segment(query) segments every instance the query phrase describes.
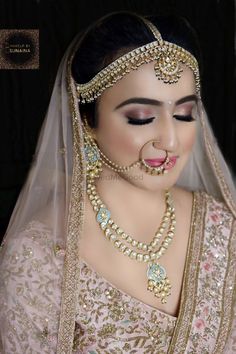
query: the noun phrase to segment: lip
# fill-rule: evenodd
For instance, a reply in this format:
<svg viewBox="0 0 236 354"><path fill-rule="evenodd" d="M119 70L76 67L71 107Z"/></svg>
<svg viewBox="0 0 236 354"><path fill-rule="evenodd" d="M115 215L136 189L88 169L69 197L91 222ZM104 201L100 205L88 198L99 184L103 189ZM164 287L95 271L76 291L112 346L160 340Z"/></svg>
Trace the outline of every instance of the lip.
<svg viewBox="0 0 236 354"><path fill-rule="evenodd" d="M149 166L154 167L158 167L162 165L164 163L165 159L166 158L158 158L154 159L145 159L145 161ZM173 168L176 163L178 157L176 156L171 156L173 157L169 157L169 161L167 165L166 163L165 169L168 170L172 168Z"/></svg>

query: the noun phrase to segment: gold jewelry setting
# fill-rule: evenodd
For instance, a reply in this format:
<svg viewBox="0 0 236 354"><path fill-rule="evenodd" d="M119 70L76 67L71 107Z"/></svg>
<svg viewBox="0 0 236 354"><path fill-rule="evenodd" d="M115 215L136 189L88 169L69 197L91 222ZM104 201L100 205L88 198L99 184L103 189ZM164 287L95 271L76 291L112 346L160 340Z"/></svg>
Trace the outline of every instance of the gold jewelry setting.
<svg viewBox="0 0 236 354"><path fill-rule="evenodd" d="M169 165L170 159L167 150L162 150L165 152L165 156L163 159L163 161L159 166L155 167L151 166L147 163L143 157L144 151L143 151L146 146L151 143L153 147L157 142L159 145L160 141L158 140L149 140L143 145L140 151L139 157L140 163L140 168L144 169L145 172L151 175L162 175L168 173L168 170L165 168Z"/></svg>
<svg viewBox="0 0 236 354"><path fill-rule="evenodd" d="M145 159L142 158L140 153L141 166L145 171L147 173L151 175L162 175L168 173L168 171L166 168L168 165L170 161L168 154L168 151L165 150L165 155L163 163L157 167L155 167L151 166L146 163ZM149 141L146 143L145 143L141 151L142 151L145 146L146 145L151 142ZM152 143L155 142L153 139Z"/></svg>
<svg viewBox="0 0 236 354"><path fill-rule="evenodd" d="M165 253L173 239L174 235L176 221L174 208L169 190L165 192L166 209L159 227L150 243L146 243L138 241L125 232L112 220L110 212L98 194L93 179L91 179L87 185L87 194L94 211L96 212L96 219L104 233L105 238L111 242L118 250L131 259L141 262L148 263L147 276L148 281L147 286L147 290L153 292L155 296L159 298L163 304L167 302L166 297L170 295L171 284L167 276L165 268L156 261ZM162 238L163 239L158 249L157 248ZM164 236L165 231L166 231L166 235Z"/></svg>
<svg viewBox="0 0 236 354"><path fill-rule="evenodd" d="M85 156L88 163L87 166L87 173L92 177L99 177L99 173L101 172L102 163L108 167L112 170L118 173L125 173L136 167L143 169L147 173L151 175L162 175L167 173L166 166L168 166L169 160L168 152L166 150L165 153L166 155L164 161L160 166L156 167L149 166L145 161L140 154L139 161L134 162L129 166L120 166L113 162L102 152L89 132L89 126L85 117L83 126L85 141ZM148 143L148 141L144 146Z"/></svg>
<svg viewBox="0 0 236 354"><path fill-rule="evenodd" d="M169 191L165 191L165 200L166 208L160 225L150 243L139 242L125 232L114 221L111 217L111 213L97 192L95 184L95 179L99 177L102 170L102 163L106 164L108 167L117 172L124 172L135 166L144 166L149 173L153 174L153 170L157 175L165 173L165 168L169 161L168 153L166 150L162 165L154 168L146 164L145 160L140 157L141 161L130 166L126 167L122 167L115 164L106 157L101 151L89 131L89 127L85 116L83 127L84 131L84 148L86 164L87 190L88 198L96 215L96 219L104 233L105 238L111 242L118 250L131 259L141 262L148 263L147 274L147 290L153 292L155 296L159 298L163 304L167 302L167 298L170 294L171 285L166 273L165 268L156 261L165 253L173 239L175 231L175 227L176 221L172 198Z"/></svg>
<svg viewBox="0 0 236 354"><path fill-rule="evenodd" d="M85 157L87 161L87 173L91 177L98 177L101 170L102 163L108 167L112 170L118 173L127 172L131 170L131 169L135 167L139 167L142 163L139 161L135 162L129 166L120 166L110 160L99 148L94 139L91 135L89 131L90 129L87 121L85 117L84 122L84 124L82 125L84 133L85 143Z"/></svg>
<svg viewBox="0 0 236 354"><path fill-rule="evenodd" d="M166 83L172 84L178 82L182 71L181 64L184 64L192 70L195 78L196 90L200 98L200 79L198 63L195 57L189 52L183 48L175 44L163 40L160 33L154 25L149 20L142 19L152 32L156 40L133 50L120 57L104 68L88 82L83 84L75 83L78 98L80 103L87 103L92 102L98 98L106 88L111 87L118 81L133 70L137 70L141 65L155 61L154 69L156 77Z"/></svg>
<svg viewBox="0 0 236 354"><path fill-rule="evenodd" d="M167 156L165 160L160 166L156 167L149 166L145 161L143 158L141 161L142 163L145 168L145 172L151 175L162 175L167 173L169 172L165 169L169 162L170 161L168 155Z"/></svg>
<svg viewBox="0 0 236 354"><path fill-rule="evenodd" d="M114 221L111 217L111 213L97 192L94 179L98 178L102 170L102 163L105 160L101 158L101 152L94 140L88 131L88 127L84 126L85 148L85 157L87 165L87 192L89 200L96 215L96 219L104 233L105 238L111 242L118 250L131 259L141 262L148 263L147 274L147 290L153 292L155 296L159 298L163 304L167 302L167 298L170 294L171 285L166 273L165 268L156 261L166 252L174 236L176 220L172 199L169 191L165 191L165 200L166 208L160 225L150 243L139 242L125 232ZM156 174L160 174L164 170L164 166L169 160L167 151L162 165L157 168ZM117 171L117 166L108 159L107 165Z"/></svg>

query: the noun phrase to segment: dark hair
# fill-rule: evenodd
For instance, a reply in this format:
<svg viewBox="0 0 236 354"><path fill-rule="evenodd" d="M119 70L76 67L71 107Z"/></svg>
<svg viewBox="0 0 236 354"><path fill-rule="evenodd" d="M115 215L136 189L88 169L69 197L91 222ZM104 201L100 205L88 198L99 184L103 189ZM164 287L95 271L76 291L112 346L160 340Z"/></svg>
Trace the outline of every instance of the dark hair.
<svg viewBox="0 0 236 354"><path fill-rule="evenodd" d="M79 83L85 83L92 79L99 71L109 64L116 58L124 54L133 49L141 46L155 40L154 35L142 20L139 15L131 12L123 11L109 14L95 22L88 30L84 36L74 56L72 63L72 75L75 81ZM199 64L201 64L200 52L199 45L196 34L185 18L173 15L168 15L164 16L144 16L155 25L160 32L164 40L177 44L187 50L195 56ZM92 103L84 104L80 104L80 111L82 115L86 114L87 119L91 127L97 127L96 101Z"/></svg>

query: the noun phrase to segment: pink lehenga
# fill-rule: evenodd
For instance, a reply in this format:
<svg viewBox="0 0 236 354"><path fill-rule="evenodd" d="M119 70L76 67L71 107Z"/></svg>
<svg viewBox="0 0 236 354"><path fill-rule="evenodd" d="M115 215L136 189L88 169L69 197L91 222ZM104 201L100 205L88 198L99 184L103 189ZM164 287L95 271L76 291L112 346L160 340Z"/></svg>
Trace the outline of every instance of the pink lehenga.
<svg viewBox="0 0 236 354"><path fill-rule="evenodd" d="M194 199L191 226L178 317L171 316L131 296L108 281L80 257L80 240L83 234L86 176L86 166L84 152L84 143L80 114L77 102L75 84L70 71L71 63L76 47L79 43L77 37L66 53L59 68L46 118L41 132L34 160L27 180L14 210L1 250L0 297L1 354L56 353L60 354L79 353L101 354L122 353L199 353L203 354L216 353L236 353L236 321L234 316L236 276L235 189L227 167L214 139L203 106L200 111L197 141L187 166L178 182L179 185L194 191Z"/></svg>
<svg viewBox="0 0 236 354"><path fill-rule="evenodd" d="M236 326L233 308L235 292L236 246L235 220L227 207L204 192L195 192L190 236L185 267L179 314L177 318L148 305L117 288L94 270L87 262L80 258L79 263L80 290L77 295L75 314L75 326L73 340L73 352L98 354L107 353L234 353L236 349ZM8 247L4 257L1 280L6 284L1 293L1 324L3 353L56 353L61 299L62 273L65 254L65 250L51 242L51 229L37 220L32 220L25 229L20 232L17 240Z"/></svg>

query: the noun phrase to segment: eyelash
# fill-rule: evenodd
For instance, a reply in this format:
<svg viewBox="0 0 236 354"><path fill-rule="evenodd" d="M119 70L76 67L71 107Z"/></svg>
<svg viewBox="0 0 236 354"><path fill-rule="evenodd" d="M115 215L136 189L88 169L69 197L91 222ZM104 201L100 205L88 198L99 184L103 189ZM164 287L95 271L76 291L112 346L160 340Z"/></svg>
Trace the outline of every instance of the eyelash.
<svg viewBox="0 0 236 354"><path fill-rule="evenodd" d="M151 123L155 118L156 117L153 117L145 119L140 119L128 117L127 116L128 120L128 124L138 125L142 125Z"/></svg>
<svg viewBox="0 0 236 354"><path fill-rule="evenodd" d="M128 120L128 124L137 125L142 125L151 123L155 118L156 117L153 117L145 119L139 119L128 117L127 116ZM190 122L196 120L190 115L185 115L187 116L181 115L174 115L173 117L181 121Z"/></svg>
<svg viewBox="0 0 236 354"><path fill-rule="evenodd" d="M177 119L178 120L184 121L186 122L190 122L196 120L190 115L174 115L173 117Z"/></svg>

